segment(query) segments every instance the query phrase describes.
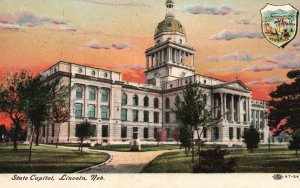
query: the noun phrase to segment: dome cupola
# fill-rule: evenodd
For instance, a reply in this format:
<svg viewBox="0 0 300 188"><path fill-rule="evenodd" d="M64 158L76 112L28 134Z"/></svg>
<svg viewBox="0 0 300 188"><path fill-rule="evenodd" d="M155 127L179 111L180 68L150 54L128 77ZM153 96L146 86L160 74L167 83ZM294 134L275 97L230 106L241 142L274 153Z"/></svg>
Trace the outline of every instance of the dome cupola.
<svg viewBox="0 0 300 188"><path fill-rule="evenodd" d="M184 29L182 25L179 21L175 19L174 12L174 8L175 4L173 0L167 0L165 4L166 6L166 12L165 19L159 23L157 27L156 28L154 37L164 32L178 32L185 35L185 33Z"/></svg>

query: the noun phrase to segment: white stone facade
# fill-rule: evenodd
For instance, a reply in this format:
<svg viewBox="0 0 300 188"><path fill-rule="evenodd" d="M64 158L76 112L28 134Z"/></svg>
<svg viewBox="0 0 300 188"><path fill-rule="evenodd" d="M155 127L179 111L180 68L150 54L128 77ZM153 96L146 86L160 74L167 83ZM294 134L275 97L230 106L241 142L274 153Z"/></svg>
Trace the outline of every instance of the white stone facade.
<svg viewBox="0 0 300 188"><path fill-rule="evenodd" d="M61 79L63 83L69 85L72 90L69 99L70 116L69 121L59 125L49 122L41 131L41 142L47 143L66 142L73 142L77 141L75 134L76 124L80 124L87 119L95 126L95 134L92 140L96 140L98 143L105 142L115 143L126 142L137 136L143 141L154 141L154 130L163 127L167 128L169 135L168 141L172 141L171 135L176 126L176 117L172 111L175 107L175 103L178 98L182 99L182 91L188 82L198 82L205 91L207 96L207 103L216 116L223 117L219 125L206 132L202 137L208 142L214 142L230 144L241 144L243 131L252 124L261 132L262 142L267 142L268 131L264 115L266 110L266 102L251 99L252 93L250 89L239 80L228 82L200 75L195 74L194 65L195 50L186 44L186 35L177 31L162 31L154 36L154 46L146 50L145 85L121 81L121 73L62 61L42 73L50 79ZM167 10L168 14L172 10Z"/></svg>

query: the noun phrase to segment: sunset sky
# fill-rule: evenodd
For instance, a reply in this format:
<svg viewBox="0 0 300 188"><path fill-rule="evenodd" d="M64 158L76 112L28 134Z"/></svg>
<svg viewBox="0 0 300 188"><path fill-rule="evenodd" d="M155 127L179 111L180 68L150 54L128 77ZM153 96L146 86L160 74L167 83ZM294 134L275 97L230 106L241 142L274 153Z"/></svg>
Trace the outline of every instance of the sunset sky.
<svg viewBox="0 0 300 188"><path fill-rule="evenodd" d="M143 70L145 65L145 50L153 45L153 36L157 24L165 18L165 0L0 0L0 78L9 71L13 72L23 68L28 69L36 73L41 71L61 60L115 70L123 72L123 80L143 82L144 78ZM248 85L253 91L254 98L267 100L269 91L273 90L277 85L285 81L287 71L300 67L300 34L292 42L283 49L279 49L264 38L261 32L261 18L260 11L268 2L277 5L284 5L287 1L241 0L175 0L175 17L183 24L188 38L188 44L196 49L197 53L195 59L197 73L229 81L237 77ZM300 0L291 0L288 2L296 8L300 10Z"/></svg>

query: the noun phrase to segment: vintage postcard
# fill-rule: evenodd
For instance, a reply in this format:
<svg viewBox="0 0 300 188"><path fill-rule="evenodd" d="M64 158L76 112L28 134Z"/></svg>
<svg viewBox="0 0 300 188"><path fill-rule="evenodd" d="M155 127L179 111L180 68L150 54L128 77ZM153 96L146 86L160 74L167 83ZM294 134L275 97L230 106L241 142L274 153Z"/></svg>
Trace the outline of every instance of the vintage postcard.
<svg viewBox="0 0 300 188"><path fill-rule="evenodd" d="M153 187L157 186L176 187L255 187L296 186L300 179L300 108L300 71L299 0L251 0L105 0L0 0L0 179L2 184L8 187L20 187L26 185L31 187L50 186L78 187L79 184L94 187Z"/></svg>

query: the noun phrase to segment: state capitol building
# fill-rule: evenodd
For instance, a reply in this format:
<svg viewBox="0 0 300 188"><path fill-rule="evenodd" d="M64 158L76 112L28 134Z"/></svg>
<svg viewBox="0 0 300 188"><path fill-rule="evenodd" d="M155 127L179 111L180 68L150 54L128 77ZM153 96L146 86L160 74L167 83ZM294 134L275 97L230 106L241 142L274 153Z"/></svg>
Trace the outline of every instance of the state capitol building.
<svg viewBox="0 0 300 188"><path fill-rule="evenodd" d="M174 4L173 0L166 0L166 18L157 25L154 36L154 45L146 50L145 83L141 84L122 81L120 72L118 72L60 61L42 73L50 80L59 79L66 84L73 87L69 99L70 117L68 121L59 125L55 123L48 122L41 130L40 139L42 143L69 142L74 142L78 140L75 136L76 126L86 120L92 123L94 127L94 134L91 139L100 143L105 142L112 143L128 143L132 139L137 137L143 142L154 141L154 132L163 127L167 130L168 141L173 141L172 133L177 126L175 114L171 110L175 108L176 102L183 99L183 90L189 82L199 82L206 93L208 106L213 112L214 116L223 117L219 124L211 129L203 132L202 139L208 142L231 144L241 144L243 131L252 125L259 130L262 142L267 142L268 133L267 122L265 116L266 102L252 99L252 91L241 81L237 79L229 82L201 75L195 73L195 63L194 58L196 51L187 44L187 36L183 26L175 17L173 12Z"/></svg>

